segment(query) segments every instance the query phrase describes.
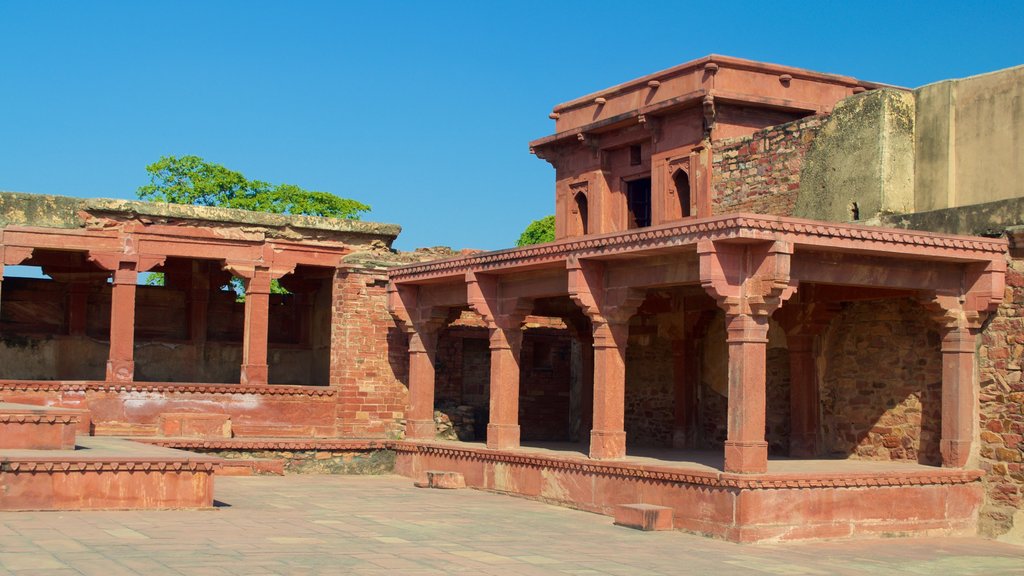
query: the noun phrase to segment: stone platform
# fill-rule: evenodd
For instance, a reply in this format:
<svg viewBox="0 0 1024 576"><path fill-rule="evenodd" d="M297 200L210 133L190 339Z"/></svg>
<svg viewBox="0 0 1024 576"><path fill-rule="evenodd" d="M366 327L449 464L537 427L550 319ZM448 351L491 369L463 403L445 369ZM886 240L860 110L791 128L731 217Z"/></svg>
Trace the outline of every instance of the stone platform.
<svg viewBox="0 0 1024 576"><path fill-rule="evenodd" d="M943 468L904 463L839 460L771 460L766 474L735 474L721 471L721 453L660 451L651 456L632 456L612 461L590 460L569 445L560 450L527 447L509 450L492 450L475 443L405 441L392 443L397 453L396 472L422 483L427 471L450 471L462 474L468 487L516 495L612 516L619 506L640 503L671 508L674 528L740 542L859 537L974 534L982 498L981 471Z"/></svg>
<svg viewBox="0 0 1024 576"><path fill-rule="evenodd" d="M221 459L117 438L104 438L76 435L76 427L90 419L88 411L36 405L0 403L0 511L33 510L156 509L208 508L213 506L213 474L220 467Z"/></svg>
<svg viewBox="0 0 1024 576"><path fill-rule="evenodd" d="M118 438L85 437L77 439L75 450L0 450L0 511L25 510L160 509L209 508L213 506L213 478L221 459L149 445Z"/></svg>
<svg viewBox="0 0 1024 576"><path fill-rule="evenodd" d="M81 410L45 407L41 406L0 402L0 450L15 449L40 450L65 450L74 448L77 428L83 420L88 422L88 413Z"/></svg>

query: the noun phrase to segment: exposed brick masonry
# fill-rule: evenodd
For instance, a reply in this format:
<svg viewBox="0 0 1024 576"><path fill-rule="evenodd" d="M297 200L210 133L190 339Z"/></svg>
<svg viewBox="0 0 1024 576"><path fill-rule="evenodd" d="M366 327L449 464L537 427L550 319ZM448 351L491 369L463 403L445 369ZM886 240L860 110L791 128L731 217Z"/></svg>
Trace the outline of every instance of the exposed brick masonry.
<svg viewBox="0 0 1024 576"><path fill-rule="evenodd" d="M398 437L403 429L407 392L403 382L407 381L408 359L408 341L386 309L386 276L377 272L350 269L339 270L335 276L331 336L331 385L339 388L337 419L338 435L350 437Z"/></svg>
<svg viewBox="0 0 1024 576"><path fill-rule="evenodd" d="M712 192L712 215L744 212L789 216L793 214L799 189L801 170L806 153L827 116L822 115L810 117L760 130L749 136L720 140L713 143Z"/></svg>

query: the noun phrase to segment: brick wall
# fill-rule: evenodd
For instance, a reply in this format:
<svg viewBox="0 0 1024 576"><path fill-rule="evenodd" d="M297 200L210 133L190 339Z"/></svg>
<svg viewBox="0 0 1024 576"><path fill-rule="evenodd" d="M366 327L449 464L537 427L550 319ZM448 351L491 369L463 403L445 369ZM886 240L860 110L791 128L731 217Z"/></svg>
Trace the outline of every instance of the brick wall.
<svg viewBox="0 0 1024 576"><path fill-rule="evenodd" d="M981 512L980 525L982 533L990 535L1003 534L1013 527L1015 513L1018 524L1024 520L1024 425L1024 385L1022 381L1021 362L1024 355L1024 259L1012 259L1007 274L1007 288L1004 302L982 332L979 349L980 407L980 436L979 467L985 471L984 483L987 497Z"/></svg>
<svg viewBox="0 0 1024 576"><path fill-rule="evenodd" d="M354 268L340 271L335 274L331 334L331 358L330 385L339 388L337 415L338 435L345 437L398 437L404 428L404 413L407 402L408 358L408 341L386 309L386 276L381 273Z"/></svg>
<svg viewBox="0 0 1024 576"><path fill-rule="evenodd" d="M906 460L935 465L940 464L939 443L940 438L942 361L939 334L935 325L919 304L909 298L850 303L833 321L826 336L824 352L826 365L822 386L822 425L827 453L858 459L881 460Z"/></svg>
<svg viewBox="0 0 1024 576"><path fill-rule="evenodd" d="M760 130L751 136L720 140L713 143L712 174L712 211L714 215L744 212L792 216L796 203L804 157L827 116L813 116Z"/></svg>

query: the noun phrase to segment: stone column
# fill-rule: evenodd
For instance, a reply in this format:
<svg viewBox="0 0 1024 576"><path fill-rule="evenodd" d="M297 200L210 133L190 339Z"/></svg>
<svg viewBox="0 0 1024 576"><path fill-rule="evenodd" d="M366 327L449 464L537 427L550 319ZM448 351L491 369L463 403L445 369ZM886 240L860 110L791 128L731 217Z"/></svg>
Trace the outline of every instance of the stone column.
<svg viewBox="0 0 1024 576"><path fill-rule="evenodd" d="M790 402L791 422L790 457L813 457L819 455L819 414L820 396L813 348L815 338L813 334L799 333L789 333L787 339L790 368Z"/></svg>
<svg viewBox="0 0 1024 576"><path fill-rule="evenodd" d="M728 431L725 446L725 472L762 473L767 472L767 443L765 439L765 411L766 361L768 317L764 315L740 314L727 314L728 372Z"/></svg>
<svg viewBox="0 0 1024 576"><path fill-rule="evenodd" d="M624 422L625 356L628 333L628 321L607 321L593 320L594 348L594 368L593 427L591 431L590 457L597 459L611 459L624 457L626 452Z"/></svg>
<svg viewBox="0 0 1024 576"><path fill-rule="evenodd" d="M521 318L507 317L498 319L490 331L490 417L487 429L487 447L494 449L507 449L520 447L519 407L520 377L520 354L523 335L521 327Z"/></svg>
<svg viewBox="0 0 1024 576"><path fill-rule="evenodd" d="M406 435L408 439L430 440L434 439L436 432L434 416L435 358L438 328L431 326L420 326L409 334L409 412L407 416Z"/></svg>
<svg viewBox="0 0 1024 576"><path fill-rule="evenodd" d="M134 339L136 288L138 275L136 262L123 260L113 272L111 306L110 345L106 371L106 380L112 382L131 382L134 377Z"/></svg>
<svg viewBox="0 0 1024 576"><path fill-rule="evenodd" d="M973 434L973 424L975 416L974 385L975 355L975 332L966 326L956 326L946 330L943 335L941 347L943 364L942 379L942 412L940 449L944 467L965 467L970 453Z"/></svg>
<svg viewBox="0 0 1024 576"><path fill-rule="evenodd" d="M243 349L240 383L244 385L268 385L268 342L269 308L271 275L268 269L256 267L250 278L244 278L245 294Z"/></svg>

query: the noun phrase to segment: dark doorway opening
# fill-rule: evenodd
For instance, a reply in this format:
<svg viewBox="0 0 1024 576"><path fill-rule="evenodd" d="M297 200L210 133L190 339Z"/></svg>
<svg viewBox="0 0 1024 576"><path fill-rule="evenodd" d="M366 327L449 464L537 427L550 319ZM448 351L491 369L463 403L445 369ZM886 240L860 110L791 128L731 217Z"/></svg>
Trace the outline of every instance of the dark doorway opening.
<svg viewBox="0 0 1024 576"><path fill-rule="evenodd" d="M626 191L629 223L628 221L628 228L637 228L651 226L651 178L647 177L627 182L626 185Z"/></svg>

